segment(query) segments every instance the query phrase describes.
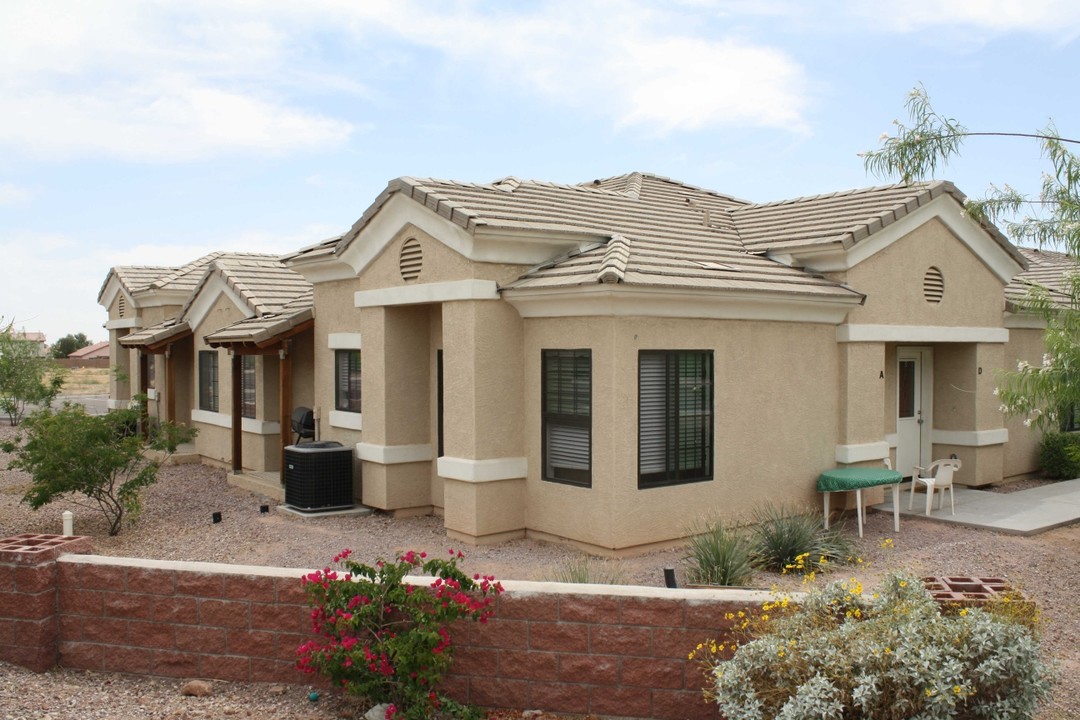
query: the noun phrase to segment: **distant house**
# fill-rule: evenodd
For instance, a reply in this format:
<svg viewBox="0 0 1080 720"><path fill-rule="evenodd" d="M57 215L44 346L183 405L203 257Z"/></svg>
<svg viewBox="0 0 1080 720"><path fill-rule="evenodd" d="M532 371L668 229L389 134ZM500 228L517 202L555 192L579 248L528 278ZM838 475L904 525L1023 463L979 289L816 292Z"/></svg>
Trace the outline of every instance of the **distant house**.
<svg viewBox="0 0 1080 720"><path fill-rule="evenodd" d="M110 356L109 341L101 341L79 349L70 353L67 358L74 360L94 360L109 359Z"/></svg>
<svg viewBox="0 0 1080 720"><path fill-rule="evenodd" d="M44 333L36 332L30 332L24 330L20 331L16 331L13 335L15 339L23 341L35 343L37 347L37 353L40 357L44 357L48 356L48 350L47 339Z"/></svg>
<svg viewBox="0 0 1080 720"><path fill-rule="evenodd" d="M1042 329L1016 302L1038 264L994 228L963 213L963 195L947 181L878 187L770 203L752 203L654 175L635 173L573 185L505 178L486 184L400 177L389 184L347 233L275 260L206 258L179 269L113 268L99 299L109 309L114 351L123 348L136 379L158 368L150 387L162 392L162 373L172 379L166 416L200 426L199 451L205 458L252 470L280 469L267 437L287 443L288 409L302 404L315 410L318 437L355 447L361 502L396 515L435 513L453 538L479 544L523 537L565 541L596 552L621 553L679 541L700 514L738 519L767 501L817 505L814 480L827 467L890 461L903 472L954 453L964 461L957 482L980 486L1037 470L1037 435L1003 418L994 394L996 369L1042 360Z"/></svg>

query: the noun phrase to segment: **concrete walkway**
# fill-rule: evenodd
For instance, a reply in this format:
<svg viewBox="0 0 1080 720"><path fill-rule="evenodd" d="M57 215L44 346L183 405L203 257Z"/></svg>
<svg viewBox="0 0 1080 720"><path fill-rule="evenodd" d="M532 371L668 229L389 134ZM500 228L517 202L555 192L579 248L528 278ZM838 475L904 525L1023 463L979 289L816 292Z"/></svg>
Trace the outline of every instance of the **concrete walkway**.
<svg viewBox="0 0 1080 720"><path fill-rule="evenodd" d="M1080 521L1080 478L1052 483L1029 489L1006 493L970 489L959 485L955 486L956 515L951 515L947 493L942 502L942 509L937 509L937 498L930 516L932 520L1020 535L1031 535ZM908 509L910 483L906 482L902 486L900 498L901 530L904 516L925 516L925 495L917 493L911 510ZM891 493L886 493L886 502L871 506L876 511L892 513Z"/></svg>

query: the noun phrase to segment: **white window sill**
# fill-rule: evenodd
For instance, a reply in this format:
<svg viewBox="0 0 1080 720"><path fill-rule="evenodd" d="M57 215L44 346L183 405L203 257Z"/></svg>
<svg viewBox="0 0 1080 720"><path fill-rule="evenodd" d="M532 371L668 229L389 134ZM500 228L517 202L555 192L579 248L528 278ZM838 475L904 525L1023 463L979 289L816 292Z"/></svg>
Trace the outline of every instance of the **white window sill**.
<svg viewBox="0 0 1080 720"><path fill-rule="evenodd" d="M335 410L329 412L329 424L333 427L355 430L362 430L362 413L358 413Z"/></svg>

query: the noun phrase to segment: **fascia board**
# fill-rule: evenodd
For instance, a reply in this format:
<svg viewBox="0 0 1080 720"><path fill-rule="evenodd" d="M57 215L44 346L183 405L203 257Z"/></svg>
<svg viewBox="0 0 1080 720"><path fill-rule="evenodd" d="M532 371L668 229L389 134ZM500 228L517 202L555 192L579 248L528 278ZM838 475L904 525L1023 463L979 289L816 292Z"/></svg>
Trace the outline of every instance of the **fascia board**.
<svg viewBox="0 0 1080 720"><path fill-rule="evenodd" d="M112 304L118 294L122 293L130 304L134 307L137 307L136 303L130 294L124 289L123 285L118 276L114 273L108 281L100 294L98 298L98 304L107 310Z"/></svg>
<svg viewBox="0 0 1080 720"><path fill-rule="evenodd" d="M567 289L510 289L502 291L502 296L524 317L631 316L712 319L765 320L822 323L838 325L843 322L850 309L860 304L861 297L832 297L812 298L780 293L678 290L667 288L648 288L598 284Z"/></svg>
<svg viewBox="0 0 1080 720"><path fill-rule="evenodd" d="M437 239L452 250L472 261L478 262L530 266L540 264L571 250L607 239L606 235L548 231L510 230L478 226L472 233L414 200L398 193L389 198L340 255L340 259L353 269L353 275L361 274L405 227L412 226ZM318 281L342 279L348 275L333 274L322 278ZM300 264L292 267L314 281ZM340 268L334 268L334 273L340 273Z"/></svg>
<svg viewBox="0 0 1080 720"><path fill-rule="evenodd" d="M254 317L255 313L234 290L225 283L219 274L215 275L207 280L193 300L185 315L184 319L192 329L199 328L203 321L219 298L224 295L241 311L245 318ZM220 328L214 328L211 332Z"/></svg>
<svg viewBox="0 0 1080 720"><path fill-rule="evenodd" d="M805 251L796 248L778 249L777 255L789 255L801 266L816 272L835 272L848 270L886 248L936 217L978 257L1002 282L1007 283L1024 269L990 234L964 213L962 206L950 194L944 194L920 207L844 251L837 244L824 248L811 248Z"/></svg>
<svg viewBox="0 0 1080 720"><path fill-rule="evenodd" d="M313 284L355 278L356 272L352 266L338 257L325 257L308 261L297 259L291 260L286 263L287 267L296 272Z"/></svg>
<svg viewBox="0 0 1080 720"><path fill-rule="evenodd" d="M485 227L478 227L474 233L474 254L470 259L479 262L532 266L538 265L566 253L599 243L605 243L611 238L611 234L558 232L539 230L513 230Z"/></svg>
<svg viewBox="0 0 1080 720"><path fill-rule="evenodd" d="M399 193L394 193L352 240L339 257L351 268L354 276L363 272L382 252L403 227L411 225L436 238L460 254L471 258L473 251L473 236L460 226L430 210L416 201Z"/></svg>
<svg viewBox="0 0 1080 720"><path fill-rule="evenodd" d="M1003 324L1005 328L1016 329L1032 329L1045 330L1047 326L1046 320L1042 316L1026 312L1005 312Z"/></svg>
<svg viewBox="0 0 1080 720"><path fill-rule="evenodd" d="M186 302L190 296L190 292L178 291L166 291L153 289L149 289L135 294L139 307L147 308L152 307L165 307L174 306L179 310Z"/></svg>

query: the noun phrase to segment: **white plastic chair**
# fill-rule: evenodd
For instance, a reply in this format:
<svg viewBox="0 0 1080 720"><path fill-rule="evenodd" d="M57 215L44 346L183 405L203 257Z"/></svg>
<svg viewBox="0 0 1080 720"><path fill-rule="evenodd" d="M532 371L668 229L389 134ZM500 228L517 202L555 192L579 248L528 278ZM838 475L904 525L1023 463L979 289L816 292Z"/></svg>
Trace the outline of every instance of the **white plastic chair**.
<svg viewBox="0 0 1080 720"><path fill-rule="evenodd" d="M945 459L935 461L924 467L914 466L915 471L912 476L909 500L909 511L912 507L917 482L926 486L926 508L925 513L928 517L931 513L933 498L936 490L940 490L938 509L942 508L944 492L948 489L950 497L951 512L955 516L955 503L953 483L953 474L961 468L961 462L957 459Z"/></svg>

